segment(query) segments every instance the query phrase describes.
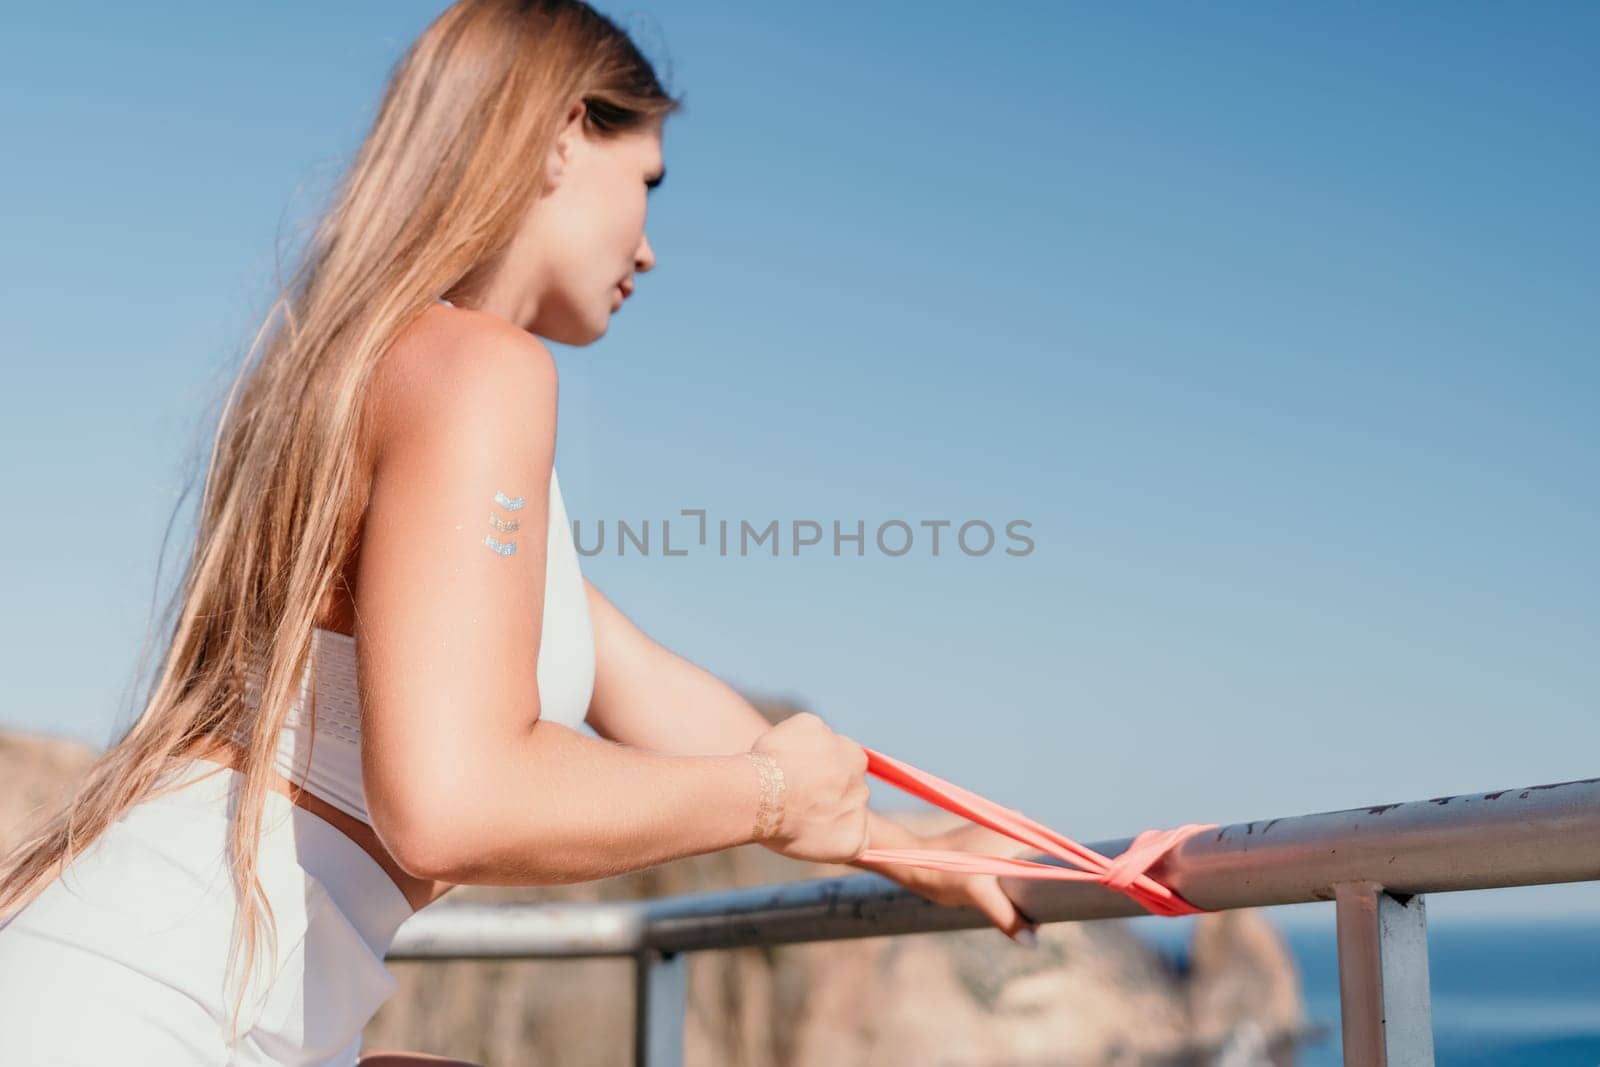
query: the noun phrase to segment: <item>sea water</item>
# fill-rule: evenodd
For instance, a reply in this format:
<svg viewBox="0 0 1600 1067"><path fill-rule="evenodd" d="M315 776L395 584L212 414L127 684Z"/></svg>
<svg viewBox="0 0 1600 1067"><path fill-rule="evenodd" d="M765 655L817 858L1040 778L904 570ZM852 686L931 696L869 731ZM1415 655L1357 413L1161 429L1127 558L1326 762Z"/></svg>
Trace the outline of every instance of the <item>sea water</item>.
<svg viewBox="0 0 1600 1067"><path fill-rule="evenodd" d="M1528 917L1428 920L1429 964L1436 1067L1597 1067L1600 1063L1600 917L1561 918ZM1274 921L1274 913L1292 909L1265 909L1264 914L1281 933L1299 966L1309 1022L1325 1027L1326 1037L1299 1049L1298 1067L1339 1067L1342 1063L1337 951L1332 906L1318 907L1324 914L1315 920ZM1134 919L1134 930L1165 953L1181 953L1188 943L1188 920Z"/></svg>

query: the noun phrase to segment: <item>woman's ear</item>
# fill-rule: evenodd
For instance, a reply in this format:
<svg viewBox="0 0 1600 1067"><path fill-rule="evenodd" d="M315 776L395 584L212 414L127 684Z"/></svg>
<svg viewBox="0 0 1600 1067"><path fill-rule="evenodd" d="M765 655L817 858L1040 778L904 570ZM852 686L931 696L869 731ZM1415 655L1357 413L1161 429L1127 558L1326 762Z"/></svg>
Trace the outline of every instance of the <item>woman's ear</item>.
<svg viewBox="0 0 1600 1067"><path fill-rule="evenodd" d="M568 149L560 137L552 145L546 160L546 178L545 187L547 192L552 191L560 185L564 175Z"/></svg>
<svg viewBox="0 0 1600 1067"><path fill-rule="evenodd" d="M568 109L562 126L552 144L546 164L547 188L553 189L560 183L570 160L576 143L584 134L583 123L587 113L586 106L581 99L575 101Z"/></svg>

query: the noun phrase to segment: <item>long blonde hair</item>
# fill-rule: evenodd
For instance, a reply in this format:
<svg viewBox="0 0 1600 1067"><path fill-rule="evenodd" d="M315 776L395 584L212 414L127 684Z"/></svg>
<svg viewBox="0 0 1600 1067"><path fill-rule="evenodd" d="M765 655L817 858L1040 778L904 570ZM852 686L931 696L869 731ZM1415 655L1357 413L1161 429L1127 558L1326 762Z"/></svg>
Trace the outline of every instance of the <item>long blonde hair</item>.
<svg viewBox="0 0 1600 1067"><path fill-rule="evenodd" d="M651 64L620 27L579 0L459 0L432 21L394 68L375 119L287 284L282 285L229 387L215 428L192 552L169 607L167 646L136 721L94 762L65 809L44 816L0 862L0 919L21 909L129 806L150 797L189 743L239 730L249 738L242 764L243 788L231 826L231 868L241 907L228 957L249 976L263 929L276 941L276 922L255 870L263 808L280 732L309 662L316 614L354 547L366 501L367 384L382 353L408 322L441 294L470 305L480 295L544 182L542 166L570 102L584 100L587 129L597 137L639 129L684 106L663 89ZM241 682L264 660L258 696L246 703ZM233 1000L232 1040L236 1040L246 980Z"/></svg>

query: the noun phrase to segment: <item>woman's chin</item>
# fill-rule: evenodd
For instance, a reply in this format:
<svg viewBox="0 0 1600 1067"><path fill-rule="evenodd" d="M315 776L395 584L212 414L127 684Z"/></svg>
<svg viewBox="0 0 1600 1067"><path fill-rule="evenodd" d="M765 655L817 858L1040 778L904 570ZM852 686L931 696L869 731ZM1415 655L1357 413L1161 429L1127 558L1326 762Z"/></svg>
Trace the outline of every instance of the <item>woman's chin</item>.
<svg viewBox="0 0 1600 1067"><path fill-rule="evenodd" d="M572 342L576 346L580 346L592 344L604 337L609 330L611 322L610 317L606 316L597 325L580 340Z"/></svg>
<svg viewBox="0 0 1600 1067"><path fill-rule="evenodd" d="M610 315L607 314L592 322L579 322L569 321L543 328L536 327L531 331L548 340L572 347L580 347L594 343L605 335L610 325Z"/></svg>

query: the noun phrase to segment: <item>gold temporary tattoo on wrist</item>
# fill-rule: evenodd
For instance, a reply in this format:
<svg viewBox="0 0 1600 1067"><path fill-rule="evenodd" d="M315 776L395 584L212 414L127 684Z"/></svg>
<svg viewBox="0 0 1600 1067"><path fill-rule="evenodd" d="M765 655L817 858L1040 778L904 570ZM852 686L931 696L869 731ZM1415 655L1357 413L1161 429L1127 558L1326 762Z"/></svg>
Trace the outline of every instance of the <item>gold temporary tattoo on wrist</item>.
<svg viewBox="0 0 1600 1067"><path fill-rule="evenodd" d="M492 534L486 534L484 544L502 556L510 556L516 552L516 541L500 541ZM495 503L510 511L520 510L526 502L524 497L511 498L501 491L496 491L494 498ZM513 532L519 529L519 523L514 520L503 520L492 514L488 517L490 524L502 532Z"/></svg>
<svg viewBox="0 0 1600 1067"><path fill-rule="evenodd" d="M780 827L786 784L783 770L774 758L765 753L750 751L746 754L757 768L761 778L762 794L754 825L753 836L755 841L764 841L775 837Z"/></svg>

